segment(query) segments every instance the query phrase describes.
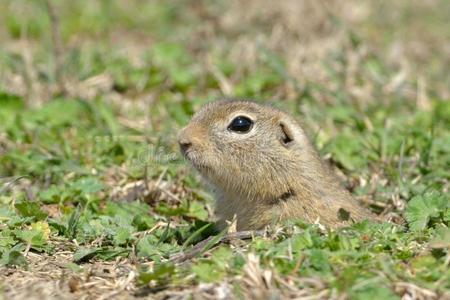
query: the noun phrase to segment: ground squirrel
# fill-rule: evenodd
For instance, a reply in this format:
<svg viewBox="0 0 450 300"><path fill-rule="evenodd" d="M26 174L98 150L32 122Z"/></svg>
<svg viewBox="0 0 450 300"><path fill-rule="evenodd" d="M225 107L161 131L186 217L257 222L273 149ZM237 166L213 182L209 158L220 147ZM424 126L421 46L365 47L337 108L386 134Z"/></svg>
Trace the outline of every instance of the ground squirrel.
<svg viewBox="0 0 450 300"><path fill-rule="evenodd" d="M320 158L301 127L290 115L274 108L247 101L226 100L209 103L196 113L188 125L180 131L178 141L182 153L211 185L216 196L216 212L222 223L236 216L237 230L259 229L275 220L298 219L311 223L317 222L330 227L336 227L365 219L373 219L371 213L359 204L340 184L338 180Z"/></svg>

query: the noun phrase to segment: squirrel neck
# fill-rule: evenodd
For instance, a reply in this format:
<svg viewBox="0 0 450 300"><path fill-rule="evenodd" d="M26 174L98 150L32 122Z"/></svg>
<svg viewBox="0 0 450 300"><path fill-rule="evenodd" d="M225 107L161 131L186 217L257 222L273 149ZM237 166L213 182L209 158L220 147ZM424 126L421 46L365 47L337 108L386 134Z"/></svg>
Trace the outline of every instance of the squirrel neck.
<svg viewBox="0 0 450 300"><path fill-rule="evenodd" d="M261 168L257 169L242 175L238 178L229 173L229 177L223 173L219 176L213 173L203 175L211 175L205 177L216 192L216 194L223 195L227 202L240 203L238 202L251 203L258 205L271 206L294 201L328 207L341 206L342 202L347 205L353 201L351 194L341 186L338 180L320 158L318 154L310 143L304 145L301 149L294 149L298 155L282 156L290 158L281 161L279 156L273 160L275 164L261 164Z"/></svg>
<svg viewBox="0 0 450 300"><path fill-rule="evenodd" d="M349 192L343 188L338 179L332 172L329 167L321 159L316 151L311 146L299 159L297 165L299 169L295 174L294 182L295 180L294 189L299 195L299 198L306 198L310 201L324 202L329 205L335 204L340 205L340 202L346 202L353 200Z"/></svg>

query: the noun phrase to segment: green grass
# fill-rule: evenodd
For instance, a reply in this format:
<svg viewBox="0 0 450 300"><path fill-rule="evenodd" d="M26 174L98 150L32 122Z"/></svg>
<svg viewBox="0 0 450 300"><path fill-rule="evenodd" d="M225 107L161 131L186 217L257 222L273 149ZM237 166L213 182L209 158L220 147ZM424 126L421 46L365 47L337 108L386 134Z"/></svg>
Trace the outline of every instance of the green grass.
<svg viewBox="0 0 450 300"><path fill-rule="evenodd" d="M131 295L155 293L219 293L217 288L238 298L281 297L320 295L326 299L341 296L353 299L398 299L407 294L437 299L450 296L450 183L450 114L448 60L444 55L450 32L443 25L450 16L434 1L424 8L420 2L409 5L401 0L389 14L384 13L383 5L364 4L370 11L368 17L356 21L341 14L313 17L327 26L306 37L284 26L285 45L277 43L275 34L265 30L275 23L284 24L285 19L240 19L239 9L226 2L150 1L113 1L56 3L63 48L61 79L55 71L56 58L52 49L51 23L44 2L2 1L0 9L6 15L0 22L0 87L0 276L0 297L24 296L10 287L21 287L21 275L9 277L4 274L30 270L33 274L31 282L41 282L43 277L38 266L54 257L64 257L56 272L66 272L81 284L69 290L77 295L98 295L90 277L83 276L95 264L125 263L135 276L116 292ZM375 212L391 219L393 223L374 224L365 222L331 232L298 221L272 226L266 235L247 240L211 244L194 258L176 265L171 258L210 236L221 234L213 230L212 198L197 176L180 157L175 140L177 132L200 106L224 94L270 103L290 112L305 125L321 154L331 163L352 193ZM296 46L310 45L300 69L295 68ZM416 26L422 29L416 36L400 37L405 30ZM404 48L402 56L388 57L395 43ZM126 278L131 274L118 272L114 278ZM243 22L241 27L232 26L237 19ZM256 43L254 32L264 37ZM214 283L205 288L201 283Z"/></svg>

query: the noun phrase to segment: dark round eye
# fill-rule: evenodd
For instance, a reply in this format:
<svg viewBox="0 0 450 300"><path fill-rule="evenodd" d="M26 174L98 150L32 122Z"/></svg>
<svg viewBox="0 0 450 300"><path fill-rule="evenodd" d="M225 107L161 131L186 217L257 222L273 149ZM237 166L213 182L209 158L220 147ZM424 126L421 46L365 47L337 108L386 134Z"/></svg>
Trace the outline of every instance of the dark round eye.
<svg viewBox="0 0 450 300"><path fill-rule="evenodd" d="M239 116L233 119L228 127L229 130L234 131L240 133L246 133L250 131L253 125L253 121L249 118L245 116Z"/></svg>

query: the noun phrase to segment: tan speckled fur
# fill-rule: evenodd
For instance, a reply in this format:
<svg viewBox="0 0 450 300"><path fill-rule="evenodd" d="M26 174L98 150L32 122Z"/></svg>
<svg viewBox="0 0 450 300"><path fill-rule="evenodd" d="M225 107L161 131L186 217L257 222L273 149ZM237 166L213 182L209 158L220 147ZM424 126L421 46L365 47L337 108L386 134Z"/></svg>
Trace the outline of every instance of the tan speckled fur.
<svg viewBox="0 0 450 300"><path fill-rule="evenodd" d="M288 219L300 219L310 223L318 222L332 228L374 217L370 212L358 204L348 191L341 187L338 180L320 158L301 127L291 116L277 109L247 101L226 100L209 103L196 113L188 125L180 132L178 140L181 145L189 144L189 149L183 151L185 156L201 174L211 186L216 196L216 213L223 224L225 220L232 220L236 214L238 230L259 229L274 221ZM227 129L230 123L236 116L246 116L254 121L253 128L246 134L233 132ZM342 210L351 214L349 218L342 218ZM285 137L289 137L291 141L287 143Z"/></svg>

